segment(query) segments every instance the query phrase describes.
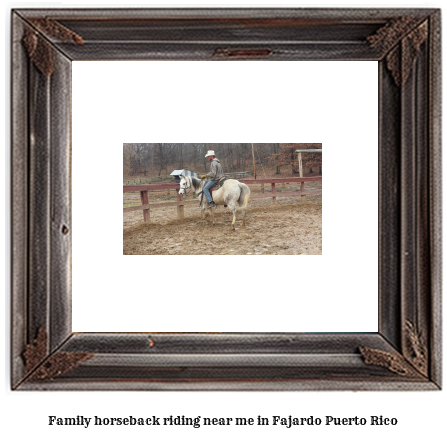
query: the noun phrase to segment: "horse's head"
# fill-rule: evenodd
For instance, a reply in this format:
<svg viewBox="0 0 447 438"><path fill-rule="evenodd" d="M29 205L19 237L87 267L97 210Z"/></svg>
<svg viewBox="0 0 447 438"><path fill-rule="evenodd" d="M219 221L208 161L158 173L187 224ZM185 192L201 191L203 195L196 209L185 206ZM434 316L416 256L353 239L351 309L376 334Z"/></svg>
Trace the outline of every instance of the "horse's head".
<svg viewBox="0 0 447 438"><path fill-rule="evenodd" d="M191 188L191 181L189 177L181 176L180 177L180 187L179 194L182 195L186 195L186 193L187 189Z"/></svg>

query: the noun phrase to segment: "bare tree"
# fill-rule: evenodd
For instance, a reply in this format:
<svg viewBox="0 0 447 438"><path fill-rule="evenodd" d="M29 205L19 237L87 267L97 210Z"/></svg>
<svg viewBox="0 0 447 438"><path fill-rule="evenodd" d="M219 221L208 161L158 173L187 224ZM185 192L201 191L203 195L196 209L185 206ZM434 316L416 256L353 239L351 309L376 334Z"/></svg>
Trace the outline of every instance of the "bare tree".
<svg viewBox="0 0 447 438"><path fill-rule="evenodd" d="M251 143L124 143L123 148L123 177L142 175L141 176L169 174L175 169L187 168L198 173L206 173L209 169L209 162L205 157L207 150L214 150L217 157L221 160L225 173L253 170L253 160ZM254 143L256 167L260 176L267 176L267 172L275 172L279 174L285 166L290 166L293 172L298 172L298 164L293 149L320 148L322 144L316 143L290 143L286 144L272 143ZM303 154L303 163L308 172L314 172L321 173L321 154Z"/></svg>

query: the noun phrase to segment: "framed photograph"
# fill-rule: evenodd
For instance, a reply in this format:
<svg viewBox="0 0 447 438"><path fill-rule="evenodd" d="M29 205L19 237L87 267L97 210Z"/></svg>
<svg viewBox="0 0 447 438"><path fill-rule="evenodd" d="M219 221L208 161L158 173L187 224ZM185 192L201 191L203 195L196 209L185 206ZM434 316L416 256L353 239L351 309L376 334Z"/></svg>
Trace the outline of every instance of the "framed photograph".
<svg viewBox="0 0 447 438"><path fill-rule="evenodd" d="M322 143L124 143L123 151L123 255L322 255ZM255 217L256 225L248 228L247 223ZM164 226L146 226L153 223ZM300 230L299 236L296 229L298 223ZM247 207L252 213L247 217Z"/></svg>
<svg viewBox="0 0 447 438"><path fill-rule="evenodd" d="M17 9L12 12L12 352L11 387L18 390L440 390L441 385L441 21L438 9ZM320 257L301 256L285 247L254 265L244 266L253 255L242 249L238 255L208 260L206 251L184 253L172 250L178 242L165 243L163 255L134 246L130 238L123 244L121 186L137 187L137 205L125 205L138 214L141 227L161 227L150 219L151 203L141 181L124 182L123 144L196 144L230 157L224 145L247 145L237 158L244 161L260 144L309 144L314 141L324 145L325 185L312 188L323 193L325 223ZM365 163L346 161L355 154L349 143L327 143L324 133L330 132L337 112L345 114L345 138L360 128L356 147L367 149ZM116 137L117 122L112 113L118 109L136 114L137 121L123 123L121 148L116 154L109 146L107 123ZM256 194L279 204L282 197L273 176L261 175L266 184ZM173 180L173 212L183 221L186 206L179 184ZM229 274L219 283L216 272L224 266L225 271L251 269L243 286ZM342 322L350 316L365 322L367 310L372 311L373 327L358 325L346 329ZM312 139L300 122L301 113L317 114ZM298 184L307 183L305 171L300 171L299 156L304 149L293 146ZM363 216L347 217L345 197L351 196ZM122 264L128 287L125 291L112 289ZM317 328L300 324L307 314L322 321ZM126 98L142 91L145 86L140 110ZM338 102L354 96L349 114L339 110ZM132 301L132 293L145 282L143 302ZM222 218L214 227L227 227L232 236L242 235ZM331 241L330 223L338 220L338 240ZM305 69L319 63L310 75L314 82L302 80ZM257 209L247 206L247 224L256 217ZM331 156L344 155L343 166L335 166ZM298 238L291 225L286 229L291 242ZM374 217L373 228L362 221L365 215ZM305 266L314 269L312 277L301 274ZM303 296L314 296L314 303L300 301ZM137 125L145 129L146 135L132 131ZM311 292L324 289L325 298ZM193 156L194 149L177 149ZM131 287L135 275L143 280ZM235 249L223 246L219 254ZM369 88L371 100L361 93ZM259 296L268 288L263 304Z"/></svg>

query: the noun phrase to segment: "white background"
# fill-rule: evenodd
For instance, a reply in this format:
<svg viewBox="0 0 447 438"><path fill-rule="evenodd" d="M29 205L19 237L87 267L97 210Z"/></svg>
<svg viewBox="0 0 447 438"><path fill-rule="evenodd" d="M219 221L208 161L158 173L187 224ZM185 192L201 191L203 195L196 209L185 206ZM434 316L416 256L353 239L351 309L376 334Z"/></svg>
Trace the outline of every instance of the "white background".
<svg viewBox="0 0 447 438"><path fill-rule="evenodd" d="M225 436L229 434L245 436L290 436L299 434L306 437L351 437L440 436L446 435L445 412L447 399L445 391L404 393L400 392L380 393L369 392L303 393L299 392L237 393L202 392L198 393L148 393L128 392L122 393L106 392L81 393L71 392L32 393L10 392L9 387L9 350L10 328L9 301L9 210L1 218L6 237L5 260L2 270L5 280L5 305L2 312L4 335L2 339L2 364L1 431L4 436L17 436L28 435L54 437L63 435L67 437L98 436L120 437L124 434L131 436L170 436L174 433L187 437L200 434L204 436ZM47 426L47 415L58 415L64 417L80 415L89 416L147 416L152 415L165 416L174 415L230 417L244 416L249 417L279 415L290 415L297 416L360 416L381 415L398 418L399 422L397 427L361 427L301 428L297 430L248 428L241 429L215 428L210 431L206 429L179 428L171 429L132 429L108 428L102 431L95 429L83 429L75 427L57 428ZM2 69L4 84L5 116L1 120L6 146L9 140L9 77L7 71L9 64L9 8L14 7L42 7L73 6L74 3L16 3L6 3L3 17L5 42ZM436 1L431 3L394 1L392 5L383 1L365 6L420 6L441 7L441 3ZM5 199L9 197L9 151L5 146ZM327 2L318 6L333 6L337 3ZM355 4L339 6L360 6L366 2L359 2ZM283 6L307 6L296 3ZM78 2L78 6L95 6ZM261 5L247 1L245 5ZM150 5L151 1L145 1L144 5ZM203 5L213 4L209 1Z"/></svg>
<svg viewBox="0 0 447 438"><path fill-rule="evenodd" d="M322 332L377 332L378 244L378 113L377 62L169 62L73 62L73 331L129 331ZM320 142L324 145L323 256L215 256L122 256L122 150L124 142L197 142ZM212 262L220 264L210 277L201 270ZM105 189L92 191L92 181L98 181Z"/></svg>

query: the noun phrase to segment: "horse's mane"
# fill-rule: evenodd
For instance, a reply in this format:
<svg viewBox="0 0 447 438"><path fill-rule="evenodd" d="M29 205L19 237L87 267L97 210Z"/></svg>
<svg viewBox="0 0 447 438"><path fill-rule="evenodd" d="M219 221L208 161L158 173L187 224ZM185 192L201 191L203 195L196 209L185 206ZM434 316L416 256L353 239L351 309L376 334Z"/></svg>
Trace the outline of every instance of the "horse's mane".
<svg viewBox="0 0 447 438"><path fill-rule="evenodd" d="M189 177L191 181L191 185L196 189L201 187L202 180L198 178L192 177L194 176L187 176Z"/></svg>

